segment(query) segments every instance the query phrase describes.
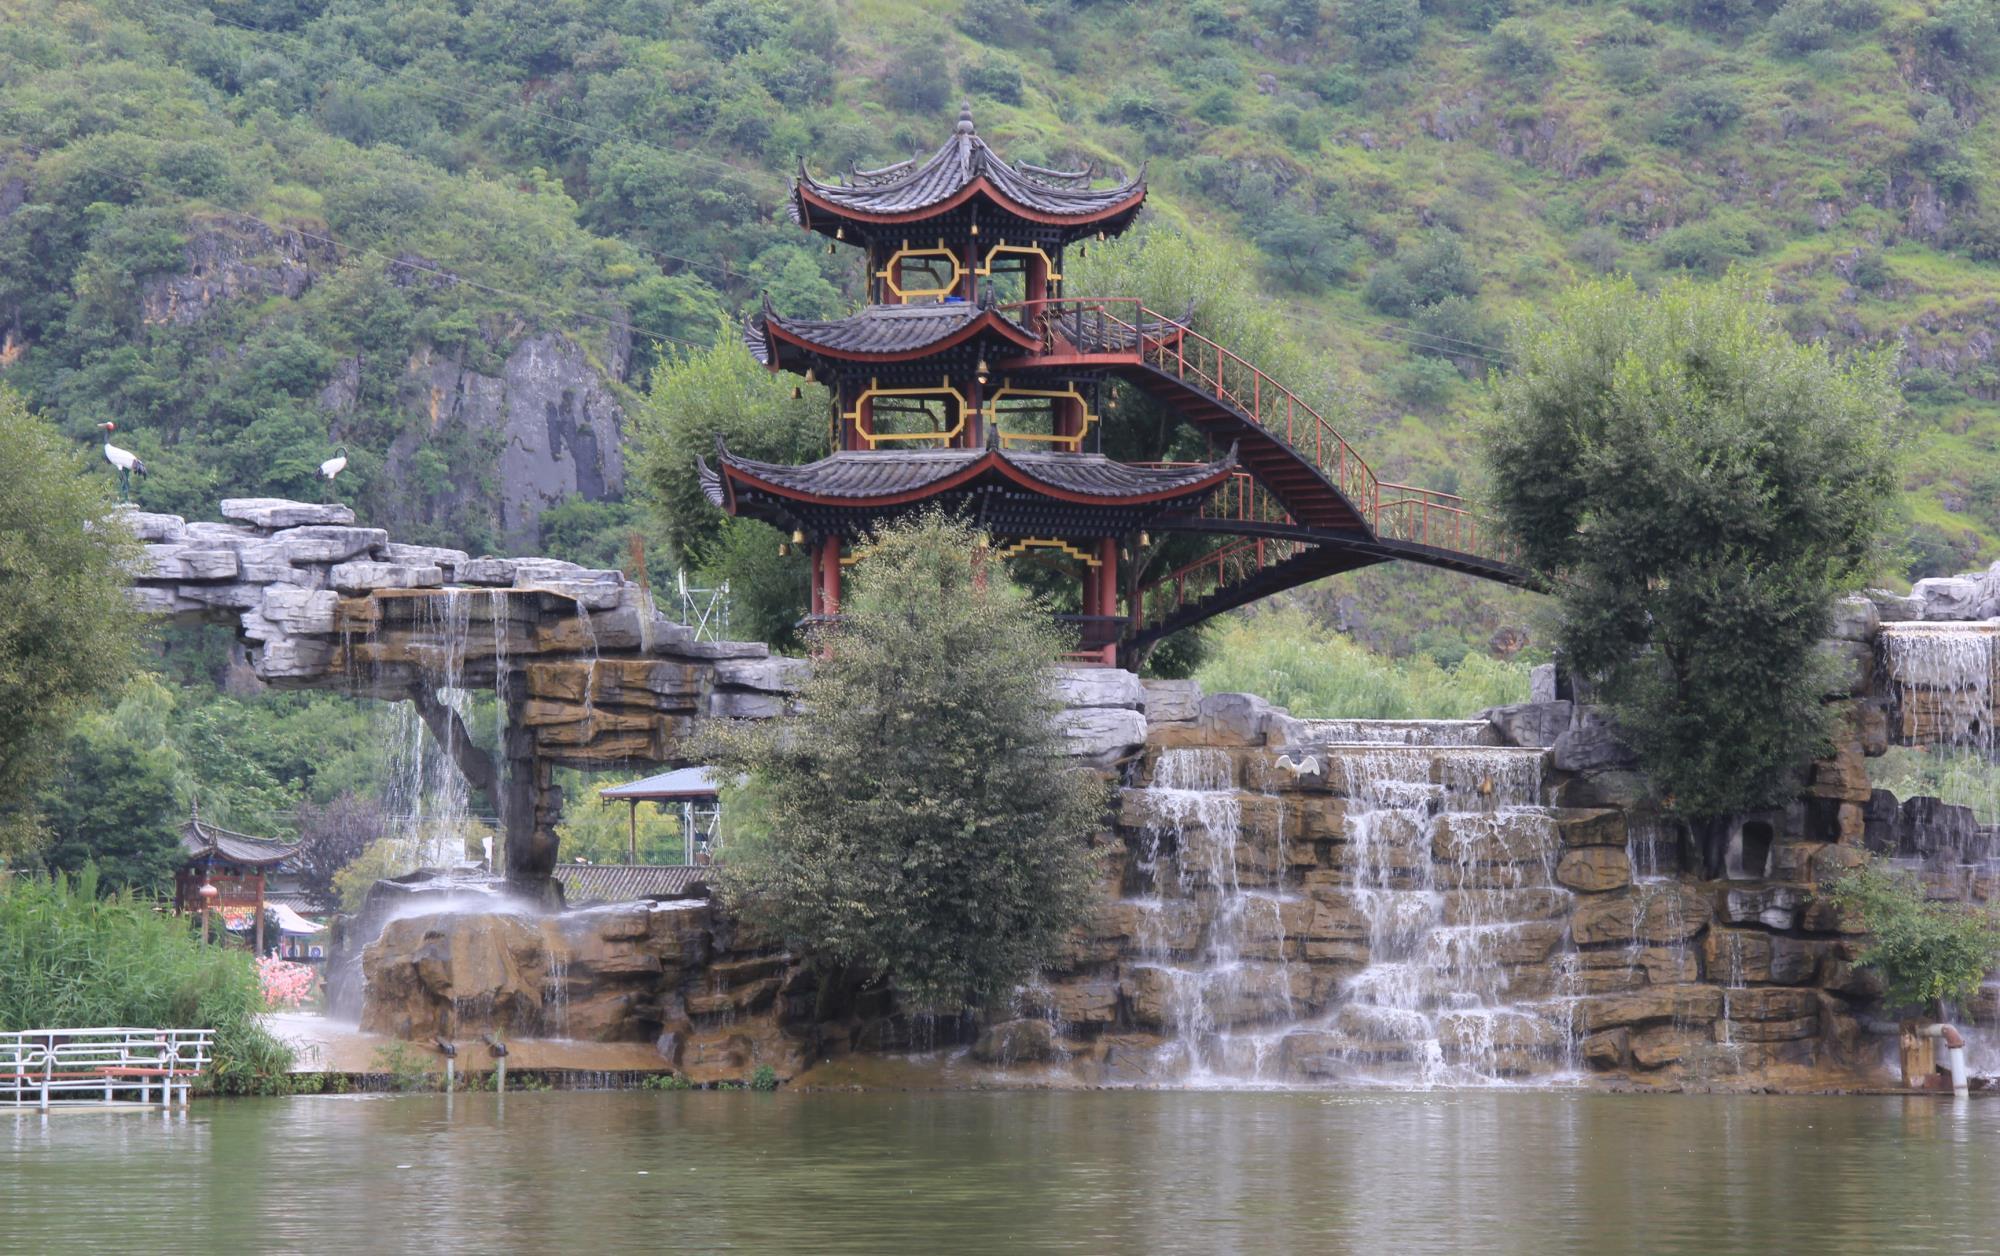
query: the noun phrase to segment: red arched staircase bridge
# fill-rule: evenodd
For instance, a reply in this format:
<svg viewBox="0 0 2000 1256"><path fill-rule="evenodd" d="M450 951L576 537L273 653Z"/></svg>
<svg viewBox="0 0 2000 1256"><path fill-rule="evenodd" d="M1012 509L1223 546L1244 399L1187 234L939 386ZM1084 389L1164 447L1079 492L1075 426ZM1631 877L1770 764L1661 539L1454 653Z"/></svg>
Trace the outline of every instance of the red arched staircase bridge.
<svg viewBox="0 0 2000 1256"><path fill-rule="evenodd" d="M1323 577L1399 558L1523 587L1534 581L1495 524L1472 511L1459 496L1383 480L1322 415L1260 369L1178 320L1150 311L1134 298L1055 298L1005 306L1002 311L1041 338L1040 351L996 364L996 369L1096 368L1131 385L1186 421L1219 448L1236 445L1241 470L1206 502L1200 515L1170 526L1215 539L1207 552L1141 585L1132 599L1137 627L1126 647L1136 650L1221 613Z"/></svg>

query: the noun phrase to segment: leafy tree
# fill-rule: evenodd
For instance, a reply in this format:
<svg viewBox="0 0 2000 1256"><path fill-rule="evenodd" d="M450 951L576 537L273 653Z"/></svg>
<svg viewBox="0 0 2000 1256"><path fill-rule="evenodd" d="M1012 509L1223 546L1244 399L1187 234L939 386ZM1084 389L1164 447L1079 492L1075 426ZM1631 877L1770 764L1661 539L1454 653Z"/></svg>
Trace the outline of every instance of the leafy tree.
<svg viewBox="0 0 2000 1256"><path fill-rule="evenodd" d="M75 873L94 863L105 889L129 889L144 893L163 893L171 888L172 874L182 858L176 827L182 818L175 790L180 764L171 746L124 726L116 711L93 713L81 719L39 801L49 835L43 858L49 871Z"/></svg>
<svg viewBox="0 0 2000 1256"><path fill-rule="evenodd" d="M1836 904L1858 912L1870 935L1859 960L1859 966L1877 971L1884 983L1883 1003L1889 1008L1920 1008L1940 1017L1946 1002L1965 1006L1977 994L1986 975L2000 959L2000 914L1971 904L1930 901L1919 879L1873 865L1846 874L1833 886L1830 896Z"/></svg>
<svg viewBox="0 0 2000 1256"><path fill-rule="evenodd" d="M942 1013L993 1001L1053 957L1092 899L1088 836L1102 818L1105 790L1095 775L1065 763L1050 668L1065 645L1045 611L1008 580L969 526L930 515L887 528L873 539L843 606L843 622L803 690L803 714L783 725L745 724L712 733L700 752L727 771L751 777L749 801L761 802L761 839L733 831L721 877L730 899L750 922L800 948L825 968L887 979L913 1009Z"/></svg>
<svg viewBox="0 0 2000 1256"><path fill-rule="evenodd" d="M1404 62L1414 56L1421 37L1422 17L1418 0L1347 0L1342 9L1342 18L1347 34L1353 39L1361 60L1374 65L1386 65Z"/></svg>
<svg viewBox="0 0 2000 1256"><path fill-rule="evenodd" d="M1660 258L1665 265L1706 275L1722 275L1735 260L1755 255L1763 246L1762 233L1755 225L1739 215L1725 213L1668 230L1659 239Z"/></svg>
<svg viewBox="0 0 2000 1256"><path fill-rule="evenodd" d="M1841 359L1791 340L1747 279L1703 287L1681 280L1650 296L1624 278L1576 287L1523 339L1517 366L1498 382L1484 440L1494 503L1521 546L1523 562L1542 575L1561 606L1560 648L1613 706L1661 795L1695 821L1775 802L1796 788L1796 772L1826 744L1825 680L1816 652L1835 594L1872 572L1897 481L1891 453L1898 398L1888 355Z"/></svg>
<svg viewBox="0 0 2000 1256"><path fill-rule="evenodd" d="M1285 199L1261 216L1253 228L1253 239L1274 259L1275 267L1289 284L1311 291L1344 278L1357 250L1349 225L1335 209L1315 210Z"/></svg>
<svg viewBox="0 0 2000 1256"><path fill-rule="evenodd" d="M1493 27L1486 55L1489 67L1496 73L1516 79L1537 80L1554 71L1556 64L1554 41L1538 24L1526 20L1510 18Z"/></svg>
<svg viewBox="0 0 2000 1256"><path fill-rule="evenodd" d="M1940 58L1973 74L1986 72L2000 64L2000 12L1987 0L1944 0L1922 29L1927 42Z"/></svg>
<svg viewBox="0 0 2000 1256"><path fill-rule="evenodd" d="M1018 104L1022 99L1023 81L1018 63L1002 55L990 55L964 65L960 71L960 81L966 91L1008 104Z"/></svg>
<svg viewBox="0 0 2000 1256"><path fill-rule="evenodd" d="M752 521L731 521L703 495L697 472L697 458L713 462L717 436L724 438L733 452L756 459L792 463L826 456L829 429L827 393L818 386L805 387L802 399L791 398L794 378L769 372L745 352L740 342L724 341L713 348L676 357L654 376L652 388L635 414L638 469L665 538L675 557L707 578L727 578L754 604L788 606L786 624L803 614L804 580L792 580L793 564L776 567L735 561L739 546L755 546L774 556L783 538L768 526Z"/></svg>
<svg viewBox="0 0 2000 1256"><path fill-rule="evenodd" d="M135 549L129 533L114 517L106 479L87 474L84 454L28 409L18 394L0 386L0 859L25 847L34 832L33 794L52 753L63 744L69 725L90 700L121 685L133 661L137 624L127 602L121 566Z"/></svg>
<svg viewBox="0 0 2000 1256"><path fill-rule="evenodd" d="M894 107L913 113L930 115L943 110L951 100L953 85L950 67L942 61L936 41L916 37L894 45L886 52L886 63L879 80L886 101Z"/></svg>
<svg viewBox="0 0 2000 1256"><path fill-rule="evenodd" d="M1364 295L1368 303L1384 313L1407 318L1420 309L1454 296L1471 297L1478 293L1479 277L1457 236L1449 231L1437 230L1427 235L1419 244L1382 263L1370 277Z"/></svg>
<svg viewBox="0 0 2000 1256"><path fill-rule="evenodd" d="M389 831L389 821L378 804L347 791L325 804L306 804L298 810L298 864L300 889L324 910L336 910L342 902L335 878Z"/></svg>

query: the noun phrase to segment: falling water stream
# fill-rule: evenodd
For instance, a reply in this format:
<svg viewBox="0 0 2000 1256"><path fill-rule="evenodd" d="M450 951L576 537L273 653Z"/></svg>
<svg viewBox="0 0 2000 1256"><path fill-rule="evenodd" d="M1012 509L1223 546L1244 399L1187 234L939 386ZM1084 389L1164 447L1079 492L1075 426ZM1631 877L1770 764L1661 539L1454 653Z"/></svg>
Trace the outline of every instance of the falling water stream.
<svg viewBox="0 0 2000 1256"><path fill-rule="evenodd" d="M1158 1070L1196 1084L1278 1084L1289 1080L1426 1086L1498 1084L1531 1076L1542 1083L1572 1071L1570 1017L1577 993L1564 932L1571 895L1552 880L1559 836L1542 794L1544 752L1481 745L1485 723L1328 721L1307 726L1311 749L1346 802L1341 835L1310 873L1294 872L1280 797L1239 789L1232 753L1215 749L1163 749L1140 799L1146 819L1138 866L1144 890L1129 902L1139 917L1134 983L1142 1019L1158 1023L1166 1037Z"/></svg>

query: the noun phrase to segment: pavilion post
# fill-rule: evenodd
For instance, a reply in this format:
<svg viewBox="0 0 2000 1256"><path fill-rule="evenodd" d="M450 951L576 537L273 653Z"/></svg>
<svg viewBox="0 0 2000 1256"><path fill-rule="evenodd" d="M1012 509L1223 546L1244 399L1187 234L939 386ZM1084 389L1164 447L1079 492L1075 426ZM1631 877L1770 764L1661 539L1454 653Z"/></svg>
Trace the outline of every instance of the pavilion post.
<svg viewBox="0 0 2000 1256"><path fill-rule="evenodd" d="M264 954L265 928L264 923L265 901L265 877L261 871L256 874L256 904L254 922L254 953L260 960Z"/></svg>
<svg viewBox="0 0 2000 1256"><path fill-rule="evenodd" d="M636 815L637 799L628 799L629 812L628 863L637 864Z"/></svg>
<svg viewBox="0 0 2000 1256"><path fill-rule="evenodd" d="M821 613L829 618L839 616L842 577L840 559L840 540L838 535L829 535L821 542L822 572Z"/></svg>
<svg viewBox="0 0 2000 1256"><path fill-rule="evenodd" d="M1118 564L1117 541L1113 538L1107 537L1100 540L1098 548L1099 566L1086 575L1096 586L1097 614L1108 618L1117 614ZM1103 662L1108 666L1116 666L1116 638L1102 647Z"/></svg>

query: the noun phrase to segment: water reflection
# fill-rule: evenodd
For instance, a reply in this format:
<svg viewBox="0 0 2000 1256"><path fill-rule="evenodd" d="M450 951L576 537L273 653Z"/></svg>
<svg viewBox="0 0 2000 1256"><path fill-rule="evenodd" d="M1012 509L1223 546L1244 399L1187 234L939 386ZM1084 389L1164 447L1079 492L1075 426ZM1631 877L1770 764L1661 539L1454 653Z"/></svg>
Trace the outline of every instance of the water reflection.
<svg viewBox="0 0 2000 1256"><path fill-rule="evenodd" d="M159 1251L421 1251L1134 1252L1787 1251L1992 1250L2000 1216L1994 1195L2000 1104L1893 1098L1667 1097L1500 1093L1109 1093L971 1094L543 1094L314 1098L198 1104L190 1115L72 1113L0 1117L0 1193L6 1197L3 1249L49 1251L105 1244Z"/></svg>

